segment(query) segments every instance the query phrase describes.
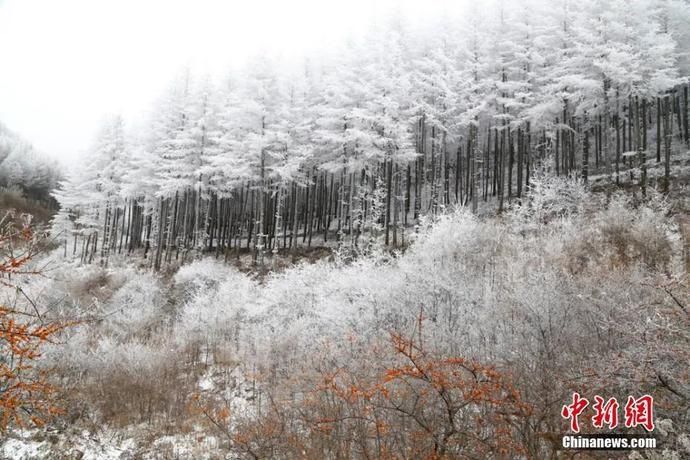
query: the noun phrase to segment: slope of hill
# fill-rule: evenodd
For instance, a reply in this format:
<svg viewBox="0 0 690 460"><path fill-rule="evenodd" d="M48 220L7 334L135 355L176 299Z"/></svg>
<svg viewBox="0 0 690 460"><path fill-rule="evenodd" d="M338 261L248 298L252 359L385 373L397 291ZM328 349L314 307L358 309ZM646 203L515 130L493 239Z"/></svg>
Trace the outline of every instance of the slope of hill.
<svg viewBox="0 0 690 460"><path fill-rule="evenodd" d="M52 278L33 285L38 305L61 305L49 314L83 322L47 353L45 362L62 388L60 398L67 412L48 429L14 433L0 447L5 454L32 449L36 458L59 458L86 454L104 458L201 458L290 457L326 458L335 448L368 458L383 445L416 458L435 451L435 439L451 429L442 446L452 459L482 452L489 457L506 451L535 458L549 458L557 447L545 433L565 432L567 423L559 412L576 390L589 397L600 392L623 399L628 393L654 395L658 438L678 459L688 454L685 440L690 382L686 373L690 350L688 339L688 243L665 197L650 190L645 200L628 194L591 194L578 181L536 176L527 196L501 216L477 217L461 209L425 222L404 255L375 250L353 261L341 257L293 266L259 279L208 256L167 274L156 274L126 258L112 258L109 268L65 260L60 249L51 256ZM484 441L467 442L464 433L485 433ZM447 408L467 407L450 420L445 416Z"/></svg>
<svg viewBox="0 0 690 460"><path fill-rule="evenodd" d="M51 194L56 186L61 174L61 170L56 161L51 159L39 152L27 141L0 123L0 217L10 212L17 218L22 215L32 215L35 223L46 225L58 209L58 204Z"/></svg>

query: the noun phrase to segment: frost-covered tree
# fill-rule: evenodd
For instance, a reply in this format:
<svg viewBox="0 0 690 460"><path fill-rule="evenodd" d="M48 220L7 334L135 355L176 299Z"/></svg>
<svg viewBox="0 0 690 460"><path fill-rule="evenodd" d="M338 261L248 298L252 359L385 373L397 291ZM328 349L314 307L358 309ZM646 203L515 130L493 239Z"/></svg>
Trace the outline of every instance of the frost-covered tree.
<svg viewBox="0 0 690 460"><path fill-rule="evenodd" d="M256 56L221 85L182 71L152 109L152 120L126 132L124 153L97 167L93 158L84 162L93 170L77 177L69 192L84 189L80 224L119 231L118 244L132 251L154 249L153 267L187 255L188 251L204 249L225 256L248 246L258 256L267 252L326 243L335 236L340 245L358 246L361 234L394 246L405 244L405 230L414 223L419 230L424 214L435 215L453 205L468 205L480 213L480 202L495 199L501 212L507 200L522 199L534 171L543 167L588 180L592 174L606 174L620 184L625 169L644 193L650 183L647 177L649 138L656 140L658 163L663 149L668 178L675 137L688 142L687 32L681 26L688 5L681 0L575 1L498 0L468 7L461 21L438 17L415 29L396 15L372 26L360 37L294 64L275 56ZM22 176L20 164L6 161L8 176ZM114 215L117 225L103 221ZM107 214L108 205L118 209Z"/></svg>
<svg viewBox="0 0 690 460"><path fill-rule="evenodd" d="M56 161L50 159L45 155L37 150L26 140L0 123L0 185L20 189L31 198L48 201L50 192L54 189L60 177L61 171Z"/></svg>

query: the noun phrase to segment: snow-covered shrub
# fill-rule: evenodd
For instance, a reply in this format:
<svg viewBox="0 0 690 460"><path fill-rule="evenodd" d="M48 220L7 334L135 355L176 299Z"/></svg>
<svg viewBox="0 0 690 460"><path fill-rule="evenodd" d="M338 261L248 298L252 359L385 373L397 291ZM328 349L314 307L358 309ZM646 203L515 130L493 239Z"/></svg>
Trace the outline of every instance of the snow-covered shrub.
<svg viewBox="0 0 690 460"><path fill-rule="evenodd" d="M530 228L544 224L552 220L576 213L585 203L589 196L585 184L578 178L572 178L565 176L556 176L545 171L537 170L530 179L530 183L525 197L511 206L509 213L512 224L520 226Z"/></svg>
<svg viewBox="0 0 690 460"><path fill-rule="evenodd" d="M642 203L636 209L627 197L621 195L613 197L608 205L601 203L602 209L594 211L589 221L580 220L576 230L570 233L570 237L565 243L565 259L571 270L578 271L597 266L611 268L619 268L637 264L641 264L651 269L663 270L667 268L673 255L673 250L670 235L673 229L666 216L667 210L660 202Z"/></svg>
<svg viewBox="0 0 690 460"><path fill-rule="evenodd" d="M175 277L175 282L183 286L187 294L186 301L180 308L174 328L176 342L180 345L201 343L211 346L224 342L236 341L241 324L254 303L258 301L260 291L256 283L252 279L229 266L217 263L197 262Z"/></svg>
<svg viewBox="0 0 690 460"><path fill-rule="evenodd" d="M654 287L668 272L678 276L678 267L668 261L680 249L664 201L655 197L640 203L621 197L578 196L584 191L576 181L564 182L565 191L538 176L522 204L501 216L481 218L460 209L419 225L413 244L402 254L384 256L378 251L349 260L324 260L296 265L258 278L209 257L182 267L171 280L127 267L109 269L80 268L69 271L53 292L70 292L75 312L88 312L88 319L51 358L89 407L98 407L102 419L128 423L175 412L180 421L189 416L182 408L194 392L202 390L218 402L234 390L230 372L239 372L248 383L247 404L255 409L267 401L260 394L290 398L311 391L323 368L343 367L375 378L383 354L380 347L392 334L417 335L420 314L424 321L423 342L441 356L462 356L489 364L510 376L522 396L535 410L525 435L534 441L533 458L547 455L538 432L557 430L560 419L553 417L552 401L566 401L572 381L590 388L605 386L615 391L655 380L657 371L683 391L687 385L679 370L687 340L673 325L681 319L669 315L675 308L664 291ZM610 376L606 367L612 363L623 371ZM644 352L655 367L636 360ZM215 383L209 386L198 381L202 374Z"/></svg>
<svg viewBox="0 0 690 460"><path fill-rule="evenodd" d="M186 398L192 392L196 377L185 365L174 348L170 347L165 338L161 340L144 342L136 340L123 343L104 337L93 351L88 368L89 379L82 382L78 388L79 394L85 394L97 410L97 415L104 421L119 424L127 424L145 421L162 416L168 413L179 413L184 411Z"/></svg>
<svg viewBox="0 0 690 460"><path fill-rule="evenodd" d="M228 271L228 266L222 262L212 258L205 258L183 266L178 270L173 279L176 286L188 293L205 289L208 290L216 289L219 283L223 281Z"/></svg>
<svg viewBox="0 0 690 460"><path fill-rule="evenodd" d="M86 265L79 267L75 267L68 273L63 274L61 277L64 281L68 293L71 299L75 303L86 307L95 303L101 303L108 300L117 287L115 283L123 281L121 277L117 280L113 279L113 275L114 271L105 269L96 265Z"/></svg>
<svg viewBox="0 0 690 460"><path fill-rule="evenodd" d="M120 288L115 291L107 303L104 321L107 325L109 334L121 341L125 341L129 337L148 337L156 327L160 326L166 316L162 314L163 294L159 280L151 272L143 272L132 269L126 269L127 279Z"/></svg>

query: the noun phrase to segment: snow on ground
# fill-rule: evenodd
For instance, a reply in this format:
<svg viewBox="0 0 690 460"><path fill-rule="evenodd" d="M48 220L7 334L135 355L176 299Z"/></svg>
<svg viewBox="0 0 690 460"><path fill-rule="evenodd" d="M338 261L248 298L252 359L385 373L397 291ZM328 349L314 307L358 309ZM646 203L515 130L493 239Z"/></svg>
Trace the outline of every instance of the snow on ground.
<svg viewBox="0 0 690 460"><path fill-rule="evenodd" d="M53 433L44 433L37 430L10 433L10 437L0 445L0 453L3 458L18 460L63 458L78 458L82 460L118 460L134 458L134 451L136 444L132 438L121 439L116 432L106 431L94 434L84 431L78 434L66 433L57 434Z"/></svg>
<svg viewBox="0 0 690 460"><path fill-rule="evenodd" d="M95 433L88 432L74 433L67 431L60 433L47 433L37 430L12 432L4 442L0 440L0 458L16 460L53 460L69 459L92 460L128 460L132 459L155 460L174 458L207 460L225 458L217 437L203 434L199 426L193 433L161 436L145 443L146 429L142 426L138 433L132 433L132 437L125 437L122 432L107 428Z"/></svg>
<svg viewBox="0 0 690 460"><path fill-rule="evenodd" d="M22 439L10 438L3 444L0 453L2 454L2 458L8 458L20 460L38 457L42 452L46 450L46 442L38 442L27 439Z"/></svg>
<svg viewBox="0 0 690 460"><path fill-rule="evenodd" d="M0 439L0 459L25 460L71 459L90 460L127 460L131 459L156 460L173 458L188 459L210 459L226 458L227 452L216 436L209 434L207 428L197 425L193 426L190 433L167 435L151 432L148 426L143 425L136 427L130 427L124 430L106 427L96 432L73 430L68 429L62 432L35 429L31 430L13 430L4 441ZM238 367L229 370L219 366L210 365L198 382L198 388L203 393L209 394L221 390L222 397L227 403L233 415L242 416L252 412L253 386Z"/></svg>

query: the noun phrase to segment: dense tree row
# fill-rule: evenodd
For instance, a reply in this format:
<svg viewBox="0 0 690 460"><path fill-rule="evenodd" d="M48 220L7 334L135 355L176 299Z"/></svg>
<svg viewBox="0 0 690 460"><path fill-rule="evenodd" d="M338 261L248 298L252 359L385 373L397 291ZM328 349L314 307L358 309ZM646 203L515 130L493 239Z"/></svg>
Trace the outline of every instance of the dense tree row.
<svg viewBox="0 0 690 460"><path fill-rule="evenodd" d="M468 10L462 22L447 18L421 28L408 27L398 18L372 28L361 41L350 43L336 52L311 58L298 67L264 55L251 61L244 72L218 85L184 72L160 99L147 125L129 131L118 117L105 124L81 170L75 172L56 194L63 208L53 227L70 252L89 262L116 253L143 253L156 268L199 248L228 256L230 251L249 247L260 260L266 252L334 241L362 251L379 242L394 246L405 244L406 234L425 214L435 214L452 205L467 205L477 210L480 202L492 202L500 212L509 200L522 197L536 168L546 168L559 175L604 175L617 184L630 177L646 191L648 162L665 162L665 179L658 184L668 188L672 152L688 144L688 88L690 36L685 26L690 18L690 6L683 0L583 1L560 0L546 5L530 1L498 2Z"/></svg>
<svg viewBox="0 0 690 460"><path fill-rule="evenodd" d="M56 162L38 151L27 141L0 123L0 186L4 187L19 188L28 196L33 199L44 200L50 200L50 192L55 189L60 178L61 172Z"/></svg>

